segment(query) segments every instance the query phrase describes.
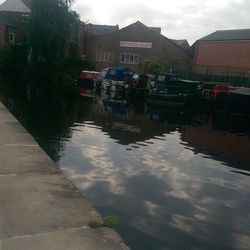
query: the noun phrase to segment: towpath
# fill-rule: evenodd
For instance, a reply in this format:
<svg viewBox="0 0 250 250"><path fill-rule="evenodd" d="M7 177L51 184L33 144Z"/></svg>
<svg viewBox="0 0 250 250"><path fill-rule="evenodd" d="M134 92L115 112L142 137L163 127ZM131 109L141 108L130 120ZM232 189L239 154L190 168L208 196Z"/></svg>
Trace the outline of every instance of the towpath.
<svg viewBox="0 0 250 250"><path fill-rule="evenodd" d="M112 250L129 249L124 243L120 237L114 230L102 227L97 229L92 229L88 227L88 222L93 219L101 220L101 216L97 212L85 198L82 194L63 174L54 163L39 146L29 133L25 130L9 111L0 103L0 250L81 250Z"/></svg>

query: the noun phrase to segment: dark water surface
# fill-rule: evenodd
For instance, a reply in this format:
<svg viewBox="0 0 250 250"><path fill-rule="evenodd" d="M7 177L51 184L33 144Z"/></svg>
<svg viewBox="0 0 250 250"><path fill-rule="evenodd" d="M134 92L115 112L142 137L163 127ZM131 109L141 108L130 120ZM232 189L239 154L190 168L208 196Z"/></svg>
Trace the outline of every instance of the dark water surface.
<svg viewBox="0 0 250 250"><path fill-rule="evenodd" d="M63 171L86 196L95 207L103 216L110 215L117 216L119 221L118 231L127 244L134 250L199 249L250 249L250 125L249 118L238 116L230 116L219 113L211 115L200 112L171 108L151 107L132 105L122 105L118 103L104 103L100 100L90 101L78 101L71 105L61 105L57 108L36 108L29 105L18 105L13 101L4 101Z"/></svg>

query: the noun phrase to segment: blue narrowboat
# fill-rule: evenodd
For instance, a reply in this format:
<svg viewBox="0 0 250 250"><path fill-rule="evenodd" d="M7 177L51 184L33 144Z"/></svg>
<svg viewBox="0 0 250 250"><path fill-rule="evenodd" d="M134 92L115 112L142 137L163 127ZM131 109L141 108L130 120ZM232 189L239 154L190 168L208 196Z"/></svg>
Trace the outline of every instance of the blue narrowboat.
<svg viewBox="0 0 250 250"><path fill-rule="evenodd" d="M126 67L120 66L116 67L113 67L104 69L96 80L95 82L96 92L100 94L105 97L108 96L114 99L123 99L126 95L132 82L132 78L135 73L133 71Z"/></svg>

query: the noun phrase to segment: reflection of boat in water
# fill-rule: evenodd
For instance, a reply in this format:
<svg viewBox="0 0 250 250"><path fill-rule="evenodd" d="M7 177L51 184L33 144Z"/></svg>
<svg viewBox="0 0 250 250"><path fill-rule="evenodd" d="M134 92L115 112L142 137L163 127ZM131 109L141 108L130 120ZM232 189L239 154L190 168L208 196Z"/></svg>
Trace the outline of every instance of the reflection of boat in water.
<svg viewBox="0 0 250 250"><path fill-rule="evenodd" d="M216 83L218 84L204 84L204 87L202 91L202 98L210 102L216 111L220 111L233 114L250 115L250 88L241 87L237 87L229 84L220 84Z"/></svg>
<svg viewBox="0 0 250 250"><path fill-rule="evenodd" d="M103 107L104 107L106 111L112 112L113 114L117 114L121 115L122 114L126 114L128 110L127 103L125 100L118 100L106 99L102 99Z"/></svg>
<svg viewBox="0 0 250 250"><path fill-rule="evenodd" d="M138 144L139 147L141 142L146 144L144 146L148 145L146 141L156 137L154 136L161 136L166 133L169 133L176 130L176 124L167 124L167 123L163 126L159 123L147 118L144 113L136 113L137 106L130 103L125 100L103 99L97 96L96 102L92 103L94 111L95 112L91 112L92 118L95 122L96 125L102 127L103 131L108 133L111 138L115 139L119 143L125 145L134 144Z"/></svg>
<svg viewBox="0 0 250 250"><path fill-rule="evenodd" d="M196 114L196 112L191 109L186 108L186 107L181 105L179 106L174 105L166 107L161 105L152 104L148 104L147 107L147 118L151 120L162 122L167 122L173 124L180 124L178 125L189 123L193 118Z"/></svg>
<svg viewBox="0 0 250 250"><path fill-rule="evenodd" d="M112 124L112 128L115 129L120 129L124 131L129 131L135 133L141 133L141 128L135 125L128 124L119 122L113 122Z"/></svg>
<svg viewBox="0 0 250 250"><path fill-rule="evenodd" d="M230 112L237 113L245 114L250 115L250 88L238 88L231 90L229 93Z"/></svg>
<svg viewBox="0 0 250 250"><path fill-rule="evenodd" d="M150 93L148 97L148 103L150 103L169 106L181 106L185 105L188 101L189 100L188 96L184 95L178 95L163 93Z"/></svg>

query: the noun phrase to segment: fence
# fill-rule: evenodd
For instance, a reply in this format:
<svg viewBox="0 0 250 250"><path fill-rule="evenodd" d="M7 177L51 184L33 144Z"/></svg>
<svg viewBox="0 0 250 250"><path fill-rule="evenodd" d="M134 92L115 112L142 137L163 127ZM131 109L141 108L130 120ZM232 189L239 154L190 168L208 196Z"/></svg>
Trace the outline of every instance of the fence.
<svg viewBox="0 0 250 250"><path fill-rule="evenodd" d="M182 78L193 80L206 81L227 83L229 82L233 84L231 85L250 87L250 68L244 68L222 67L216 66L200 65L196 65L193 68L187 65L181 65L181 66L177 68L177 67L172 70L182 76Z"/></svg>

